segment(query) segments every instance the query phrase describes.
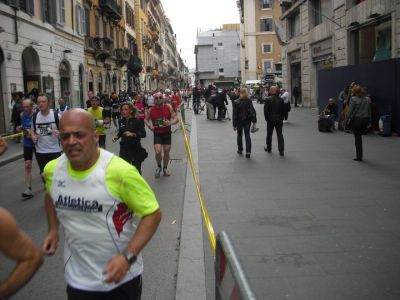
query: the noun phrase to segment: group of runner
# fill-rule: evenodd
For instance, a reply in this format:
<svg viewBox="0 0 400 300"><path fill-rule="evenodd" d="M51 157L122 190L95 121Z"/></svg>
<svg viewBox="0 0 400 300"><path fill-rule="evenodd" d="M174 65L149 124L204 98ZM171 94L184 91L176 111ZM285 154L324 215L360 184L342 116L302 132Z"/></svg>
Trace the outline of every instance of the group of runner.
<svg viewBox="0 0 400 300"><path fill-rule="evenodd" d="M142 93L134 93L127 97L120 97L116 93L112 93L110 98L106 95L102 97L90 95L90 106L88 110L96 120L97 131L99 136L99 147L106 148L106 129L111 128L114 124L115 131L115 135L112 139L113 142L120 141L120 151L119 156L135 166L141 174L141 164L148 155L146 150L141 146L141 139L146 137L146 132L145 127L152 131L154 136L154 147L156 163L155 177L159 178L161 173L165 176L171 175L168 165L170 159L171 143L171 126L178 123L178 118L176 113L180 106L182 96L179 90L172 91L168 90Z"/></svg>

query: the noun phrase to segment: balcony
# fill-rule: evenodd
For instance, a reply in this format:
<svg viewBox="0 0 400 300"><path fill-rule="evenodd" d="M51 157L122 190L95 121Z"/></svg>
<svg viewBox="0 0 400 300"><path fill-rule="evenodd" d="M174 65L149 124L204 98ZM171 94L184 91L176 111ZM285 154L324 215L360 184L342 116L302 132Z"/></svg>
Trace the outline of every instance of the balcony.
<svg viewBox="0 0 400 300"><path fill-rule="evenodd" d="M128 48L119 48L115 50L116 54L116 62L119 67L121 67L128 63L130 56L130 52Z"/></svg>
<svg viewBox="0 0 400 300"><path fill-rule="evenodd" d="M141 72L143 68L142 63L139 57L137 56L133 56L131 55L129 59L127 67L128 69L131 73L132 74L136 76Z"/></svg>
<svg viewBox="0 0 400 300"><path fill-rule="evenodd" d="M97 37L93 39L94 43L95 56L96 60L99 60L104 62L108 57L110 57L113 51L113 43L111 39L106 38Z"/></svg>
<svg viewBox="0 0 400 300"><path fill-rule="evenodd" d="M85 39L85 50L89 52L94 53L95 51L95 46L93 37L86 36Z"/></svg>
<svg viewBox="0 0 400 300"><path fill-rule="evenodd" d="M104 12L110 16L113 20L118 20L122 19L122 7L114 0L100 0L100 6L103 11Z"/></svg>
<svg viewBox="0 0 400 300"><path fill-rule="evenodd" d="M145 36L146 37L143 37L142 41L145 48L149 49L153 48L154 44L154 43L149 37Z"/></svg>

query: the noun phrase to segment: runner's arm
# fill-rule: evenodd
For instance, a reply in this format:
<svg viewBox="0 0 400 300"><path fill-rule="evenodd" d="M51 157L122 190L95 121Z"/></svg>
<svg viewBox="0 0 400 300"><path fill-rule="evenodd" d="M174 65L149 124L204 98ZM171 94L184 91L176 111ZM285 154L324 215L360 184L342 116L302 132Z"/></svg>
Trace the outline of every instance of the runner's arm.
<svg viewBox="0 0 400 300"><path fill-rule="evenodd" d="M146 126L151 130L155 129L154 128L154 126L153 125L149 123L150 119L151 112L151 108L150 108L145 115L144 122L145 126Z"/></svg>
<svg viewBox="0 0 400 300"><path fill-rule="evenodd" d="M176 113L172 107L171 105L168 105L170 110L171 116L171 120L169 120L171 126L172 125L177 124L179 121L178 117Z"/></svg>
<svg viewBox="0 0 400 300"><path fill-rule="evenodd" d="M59 238L58 233L59 223L53 201L49 193L46 193L45 198L45 208L47 216L48 224L48 233L42 243L42 250L46 256L50 256L54 255L56 251Z"/></svg>
<svg viewBox="0 0 400 300"><path fill-rule="evenodd" d="M7 143L4 139L0 137L0 155L1 155L6 152L8 148L8 144Z"/></svg>
<svg viewBox="0 0 400 300"><path fill-rule="evenodd" d="M0 251L10 258L17 262L15 267L7 278L0 283L0 298L11 297L14 293L28 282L33 275L39 268L43 262L43 258L40 253L39 249L35 246L30 238L23 232L19 229L14 218L5 210L0 208Z"/></svg>
<svg viewBox="0 0 400 300"><path fill-rule="evenodd" d="M146 216L143 216L138 225L134 235L128 245L126 249L127 251L132 253L139 254L151 238L155 232L161 220L161 212L158 208L155 212ZM130 267L125 257L121 254L114 256L108 261L104 271L106 277L105 281L118 283L122 280L128 271Z"/></svg>

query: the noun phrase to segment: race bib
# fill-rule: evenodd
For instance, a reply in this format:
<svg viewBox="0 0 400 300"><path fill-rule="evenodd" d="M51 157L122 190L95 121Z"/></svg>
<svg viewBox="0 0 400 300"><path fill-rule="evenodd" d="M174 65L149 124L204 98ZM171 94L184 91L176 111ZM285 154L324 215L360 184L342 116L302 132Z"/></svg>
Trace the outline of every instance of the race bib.
<svg viewBox="0 0 400 300"><path fill-rule="evenodd" d="M43 136L47 136L52 135L52 129L51 124L37 124L36 133L38 135Z"/></svg>

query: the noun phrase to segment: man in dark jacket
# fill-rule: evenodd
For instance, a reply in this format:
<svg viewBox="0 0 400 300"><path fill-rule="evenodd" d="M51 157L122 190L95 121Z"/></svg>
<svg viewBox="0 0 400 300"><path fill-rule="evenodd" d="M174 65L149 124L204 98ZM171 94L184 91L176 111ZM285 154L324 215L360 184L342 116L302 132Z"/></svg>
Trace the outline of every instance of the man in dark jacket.
<svg viewBox="0 0 400 300"><path fill-rule="evenodd" d="M285 155L284 154L284 139L282 133L282 129L285 112L285 105L283 99L279 95L279 88L276 86L271 86L269 92L272 97L267 98L266 102L264 106L264 113L265 119L267 123L267 128L266 147L263 148L267 152L272 152L272 138L274 127L277 133L278 143L278 149L281 156Z"/></svg>
<svg viewBox="0 0 400 300"><path fill-rule="evenodd" d="M226 91L225 89L216 95L216 105L218 109L218 121L222 121L225 117L226 111L226 105L228 105L228 102L226 96Z"/></svg>

